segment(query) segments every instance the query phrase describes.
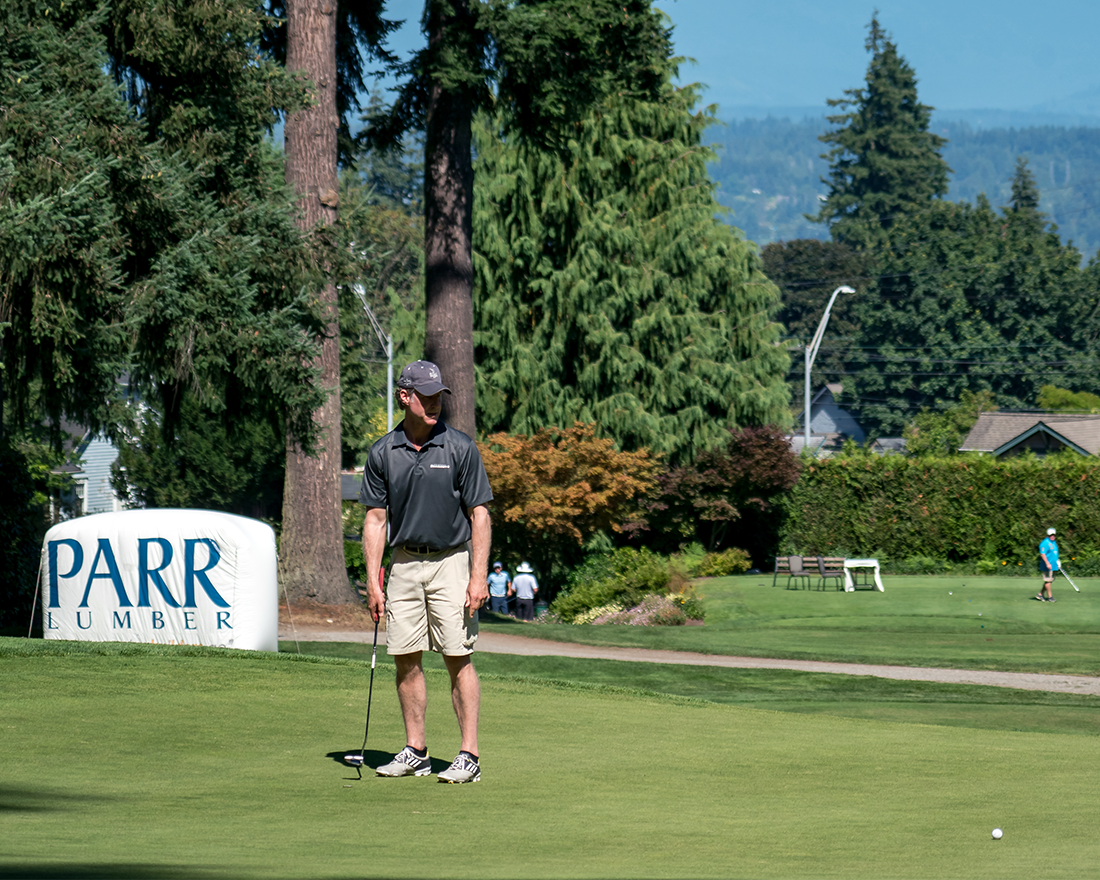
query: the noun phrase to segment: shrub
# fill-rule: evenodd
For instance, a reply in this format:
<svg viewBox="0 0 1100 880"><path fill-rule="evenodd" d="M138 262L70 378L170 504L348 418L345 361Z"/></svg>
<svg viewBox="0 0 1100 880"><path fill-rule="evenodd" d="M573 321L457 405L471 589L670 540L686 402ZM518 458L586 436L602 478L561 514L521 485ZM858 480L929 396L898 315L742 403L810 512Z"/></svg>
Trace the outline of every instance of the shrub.
<svg viewBox="0 0 1100 880"><path fill-rule="evenodd" d="M349 579L353 581L367 582L366 562L364 556L362 543L358 541L344 541L345 563Z"/></svg>
<svg viewBox="0 0 1100 880"><path fill-rule="evenodd" d="M926 556L913 556L897 562L891 566L892 572L898 574L941 574L951 570L951 565L947 561Z"/></svg>
<svg viewBox="0 0 1100 880"><path fill-rule="evenodd" d="M646 521L639 529L662 548L693 538L713 549L725 545L734 527L740 534L757 533L763 521L774 523L777 504L798 480L802 465L780 428L771 426L730 430L726 446L701 453L693 463L670 468L659 476L657 489L645 503Z"/></svg>
<svg viewBox="0 0 1100 880"><path fill-rule="evenodd" d="M734 547L720 552L707 554L697 566L695 572L696 576L703 577L718 577L744 573L751 567L751 558L746 551Z"/></svg>
<svg viewBox="0 0 1100 880"><path fill-rule="evenodd" d="M670 558L672 565L683 572L688 577L695 577L699 566L706 557L707 553L703 545L696 541L681 547L680 553L673 554Z"/></svg>
<svg viewBox="0 0 1100 880"><path fill-rule="evenodd" d="M678 601L688 620L703 620L705 617L705 610L702 598L693 591L689 590L671 598Z"/></svg>
<svg viewBox="0 0 1100 880"><path fill-rule="evenodd" d="M612 441L596 436L595 426L576 423L569 428L547 427L530 436L494 433L478 444L494 495L492 503L494 554L498 557L531 560L546 585L557 582L583 554L583 546L601 533L609 536L621 532L623 524L637 520L639 500L655 486L659 462L645 450L619 452Z"/></svg>
<svg viewBox="0 0 1100 880"><path fill-rule="evenodd" d="M676 597L649 595L641 603L633 608L602 614L591 621L597 624L614 624L640 626L669 626L684 625L688 618L681 604Z"/></svg>
<svg viewBox="0 0 1100 880"><path fill-rule="evenodd" d="M1008 561L1001 574L1012 568L1034 570L1040 541L1048 526L1056 526L1064 555L1071 546L1076 556L1100 549L1100 505L1095 504L1100 487L1100 471L1095 458L1062 453L1045 457L1020 456L1005 460L967 453L939 458L928 456L838 456L806 463L801 478L784 500L786 514L781 554L799 547L815 547L832 556L843 546L856 556L873 555L899 560L938 557L957 563L972 560Z"/></svg>
<svg viewBox="0 0 1100 880"><path fill-rule="evenodd" d="M589 558L571 574L566 590L556 597L550 609L564 620L572 621L591 609L614 604L626 607L637 605L649 594L666 592L670 583L671 573L668 560L645 549L622 548L612 553Z"/></svg>
<svg viewBox="0 0 1100 880"><path fill-rule="evenodd" d="M354 500L346 500L342 502L341 514L343 534L347 536L360 537L363 532L367 508Z"/></svg>
<svg viewBox="0 0 1100 880"><path fill-rule="evenodd" d="M599 618L613 616L623 611L623 606L618 603L612 603L610 604L590 609L576 616L572 621L573 624L582 624L598 622L602 622Z"/></svg>

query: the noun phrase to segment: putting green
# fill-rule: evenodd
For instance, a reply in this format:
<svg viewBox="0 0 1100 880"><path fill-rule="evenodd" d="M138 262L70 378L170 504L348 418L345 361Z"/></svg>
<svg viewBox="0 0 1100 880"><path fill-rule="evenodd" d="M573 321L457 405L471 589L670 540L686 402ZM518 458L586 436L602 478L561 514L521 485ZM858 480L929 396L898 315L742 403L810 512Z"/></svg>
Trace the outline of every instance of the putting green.
<svg viewBox="0 0 1100 880"><path fill-rule="evenodd" d="M370 664L227 652L106 646L63 656L63 646L39 646L27 657L16 639L0 639L3 763L0 779L0 877L647 877L1078 877L1091 875L1100 859L1091 772L1100 757L1100 737L1039 735L795 715L587 686L573 687L487 677L483 684L482 783L446 786L432 779L360 780L333 758L360 746ZM404 741L389 666L381 665L376 676L368 764L381 762ZM429 670L429 743L441 768L458 744L444 675ZM989 834L997 825L1006 831L998 843Z"/></svg>

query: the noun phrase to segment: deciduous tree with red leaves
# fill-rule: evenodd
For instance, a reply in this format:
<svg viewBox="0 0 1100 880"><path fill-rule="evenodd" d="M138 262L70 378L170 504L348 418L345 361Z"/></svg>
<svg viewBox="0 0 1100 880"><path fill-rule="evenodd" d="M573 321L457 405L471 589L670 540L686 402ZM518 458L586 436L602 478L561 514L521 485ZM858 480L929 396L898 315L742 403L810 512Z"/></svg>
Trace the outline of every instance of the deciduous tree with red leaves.
<svg viewBox="0 0 1100 880"><path fill-rule="evenodd" d="M693 465L671 468L659 477L659 487L645 507L648 522L646 531L671 549L682 543L698 540L711 552L729 546L739 546L753 553L761 527L760 518L775 514L778 497L793 487L799 476L802 465L779 428L769 427L730 430L730 439L724 447L700 454Z"/></svg>

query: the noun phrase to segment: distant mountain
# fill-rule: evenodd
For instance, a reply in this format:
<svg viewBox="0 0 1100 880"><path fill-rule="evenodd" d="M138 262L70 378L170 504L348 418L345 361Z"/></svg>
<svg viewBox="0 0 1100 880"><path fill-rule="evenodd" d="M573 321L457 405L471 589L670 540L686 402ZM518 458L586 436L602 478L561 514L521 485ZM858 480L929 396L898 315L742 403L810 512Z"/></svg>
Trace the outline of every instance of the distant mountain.
<svg viewBox="0 0 1100 880"><path fill-rule="evenodd" d="M954 113L936 113L932 128L949 140L943 155L953 171L948 199L974 201L983 191L995 207L1007 203L1016 156L1027 155L1042 194L1041 209L1055 222L1064 241L1072 240L1087 260L1100 250L1100 116L1095 125L1024 124L1026 120L1052 119L1055 114L994 111L967 111L972 116L954 119ZM828 176L828 164L821 156L825 146L816 138L830 127L820 110L818 115L734 119L709 129L707 139L718 146L718 158L709 169L718 186L717 200L734 212L725 218L760 246L779 240L829 237L824 227L806 220L803 214L815 214L828 188L820 179ZM802 112L810 108L783 108Z"/></svg>
<svg viewBox="0 0 1100 880"><path fill-rule="evenodd" d="M975 129L1002 128L1021 128L1043 126L1100 127L1100 87L1046 103L1027 110L973 109L951 110L936 109L933 118L933 125L949 123L964 123ZM749 120L789 120L793 122L820 120L826 126L825 117L835 112L825 105L751 106L719 107L719 117L726 122L739 122Z"/></svg>
<svg viewBox="0 0 1100 880"><path fill-rule="evenodd" d="M1100 117L1100 85L1093 88L1077 92L1064 98L1055 99L1032 108L1039 112L1054 113L1087 114L1091 116Z"/></svg>

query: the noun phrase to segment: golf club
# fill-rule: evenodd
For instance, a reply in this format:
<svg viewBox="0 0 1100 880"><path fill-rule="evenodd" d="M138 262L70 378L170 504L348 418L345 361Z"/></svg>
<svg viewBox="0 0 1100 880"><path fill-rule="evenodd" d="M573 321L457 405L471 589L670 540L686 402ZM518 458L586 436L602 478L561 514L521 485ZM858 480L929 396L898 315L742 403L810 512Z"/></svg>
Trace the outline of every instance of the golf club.
<svg viewBox="0 0 1100 880"><path fill-rule="evenodd" d="M1077 586L1066 572L1063 565L1060 569L1061 573L1063 574L1073 587L1076 592L1081 592Z"/></svg>
<svg viewBox="0 0 1100 880"><path fill-rule="evenodd" d="M369 733L370 713L373 689L373 681L376 664L377 641L380 616L374 620L375 622L372 650L371 669L369 683L367 713L363 744L358 754L351 753L344 756L345 763L356 768L358 780L362 778L362 770L365 760L365 750ZM384 584L384 569L379 570L379 587L382 588Z"/></svg>

